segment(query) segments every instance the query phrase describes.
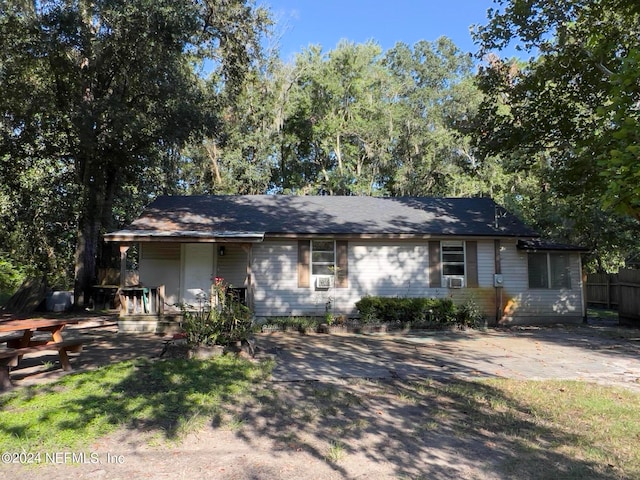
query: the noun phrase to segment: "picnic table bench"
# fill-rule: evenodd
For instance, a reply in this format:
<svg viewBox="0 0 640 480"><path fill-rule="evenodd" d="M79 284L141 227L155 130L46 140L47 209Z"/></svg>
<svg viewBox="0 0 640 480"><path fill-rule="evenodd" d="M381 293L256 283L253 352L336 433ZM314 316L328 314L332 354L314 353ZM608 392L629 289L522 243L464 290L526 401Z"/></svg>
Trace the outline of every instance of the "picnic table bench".
<svg viewBox="0 0 640 480"><path fill-rule="evenodd" d="M36 319L27 319L0 321L0 333L11 332L10 335L0 338L0 343L6 343L6 348L0 349L0 390L11 388L10 370L18 365L22 358L26 354L42 351L57 351L63 370L68 371L72 370L68 356L68 352L80 352L82 348L82 341L77 339L63 339L62 331L66 325L79 322L74 319L53 319L40 318ZM51 333L51 339L38 339L33 337L33 332L44 331Z"/></svg>

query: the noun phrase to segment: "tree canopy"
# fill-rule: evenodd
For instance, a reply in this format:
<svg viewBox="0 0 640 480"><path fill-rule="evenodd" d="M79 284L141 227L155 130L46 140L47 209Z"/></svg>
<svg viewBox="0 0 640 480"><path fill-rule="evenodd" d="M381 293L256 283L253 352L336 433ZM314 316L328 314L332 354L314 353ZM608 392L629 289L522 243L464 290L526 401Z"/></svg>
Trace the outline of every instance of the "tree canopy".
<svg viewBox="0 0 640 480"><path fill-rule="evenodd" d="M558 187L562 193L597 191L604 208L611 208L640 220L640 189L637 179L640 175L640 114L640 78L638 71L640 56L640 4L634 0L533 0L500 0L501 9L490 11L489 23L477 31L476 36L482 47L481 53L515 42L537 55L524 65L494 58L480 74L480 84L487 97L483 107L484 121L477 139L486 151L518 153L534 158L542 155L553 163L558 174Z"/></svg>
<svg viewBox="0 0 640 480"><path fill-rule="evenodd" d="M640 216L639 117L640 8L635 0L497 0L486 25L475 30L480 49L476 59L445 38L408 45L401 42L385 52L374 40L359 45L345 40L329 51L311 44L288 63L262 48L271 24L269 13L248 0L86 0L0 1L0 255L0 266L11 279L26 267L49 274L51 280L63 284L74 277L77 300L82 303L95 279L97 262L108 262L110 252L102 251L101 234L130 222L157 194L232 193L459 196L492 196L550 238L579 243L593 249L592 269L615 269L624 257L633 254ZM491 52L514 41L531 54L529 61L503 59Z"/></svg>
<svg viewBox="0 0 640 480"><path fill-rule="evenodd" d="M640 50L640 4L634 0L498 0L498 9L489 10L489 22L476 30L476 39L481 47L479 55L487 60L478 75L478 84L484 95L472 136L480 157L488 158L498 155L510 171L520 170L538 176L538 191L534 193L536 214L528 219L544 233L550 233L541 223L554 224L555 235L590 247L599 269L615 269L627 255L637 256L638 248L632 239L637 236L640 217L640 158L639 133L640 79L638 65ZM504 60L489 52L512 44L529 53L530 61ZM559 214L555 217L543 215L545 204Z"/></svg>
<svg viewBox="0 0 640 480"><path fill-rule="evenodd" d="M55 249L48 245L57 238L55 228L65 231L62 237L75 244L76 296L81 304L93 281L100 236L107 229L115 226L114 217L118 202L130 203L130 193L143 195L153 193L143 187L153 169L162 171L166 161L193 136L215 131L218 120L218 97L235 95L260 47L260 35L269 20L263 11L242 0L122 0L74 1L53 0L40 2L1 2L0 7L0 82L4 93L0 102L2 117L0 143L3 178L13 179L3 190L3 205L9 216L24 217L23 204L33 202L33 230L39 228L47 230L34 232L39 240L26 243L39 248L35 261L52 263ZM208 82L199 74L205 63L214 71ZM54 201L68 213L63 222L55 221L62 216L49 202ZM162 189L161 175L154 178L156 189ZM68 236L75 226L77 233L75 240ZM19 231L9 227L9 234L20 236Z"/></svg>

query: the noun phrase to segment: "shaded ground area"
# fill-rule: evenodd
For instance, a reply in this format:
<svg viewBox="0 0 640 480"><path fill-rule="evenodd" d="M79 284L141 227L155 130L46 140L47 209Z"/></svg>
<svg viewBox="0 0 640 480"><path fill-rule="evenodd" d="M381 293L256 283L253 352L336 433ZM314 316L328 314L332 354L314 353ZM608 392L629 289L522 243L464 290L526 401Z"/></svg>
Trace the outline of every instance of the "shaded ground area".
<svg viewBox="0 0 640 480"><path fill-rule="evenodd" d="M531 327L505 330L438 332L421 332L403 335L344 335L336 336L310 335L303 337L288 334L276 333L262 336L260 343L279 360L272 376L275 381L329 380L338 378L415 379L444 379L452 377L467 379L491 377L502 377L520 379L571 379L618 385L640 390L640 331L615 327L557 326L542 328Z"/></svg>
<svg viewBox="0 0 640 480"><path fill-rule="evenodd" d="M84 317L77 325L68 325L63 332L65 339L72 338L80 338L83 342L83 351L78 354L69 353L71 364L76 372L99 367L115 362L134 359L140 357L154 358L159 356L162 351L165 339L153 334L139 334L133 335L117 333L117 316L111 315L92 315ZM61 370L56 352L39 352L24 357L17 369L12 369L11 378L16 386L25 386L54 380L68 373Z"/></svg>
<svg viewBox="0 0 640 480"><path fill-rule="evenodd" d="M493 377L524 379L574 379L621 386L640 390L640 330L618 326L607 317L595 319L588 325L560 325L541 327L516 327L509 329L450 331L421 331L403 334L331 334L265 333L257 335L258 356L275 358L276 364L273 374L273 382L326 381L354 378L383 379L445 379L453 377L467 379ZM82 337L84 348L81 354L71 354L71 361L76 372L138 357L159 358L167 339L151 334L117 334L116 317L105 315L91 317L65 329L65 338ZM29 354L11 376L16 385L27 385L56 379L67 373L60 370L56 352Z"/></svg>
<svg viewBox="0 0 640 480"><path fill-rule="evenodd" d="M486 331L422 332L405 335L306 335L279 333L257 335L259 355L276 359L272 381L255 387L254 396L231 405L226 413L177 444L166 440L161 433L123 430L87 447L87 452L98 452L100 465L51 465L33 469L2 465L9 478L40 478L45 471L48 478L121 478L318 479L400 478L405 479L593 478L608 479L626 478L613 465L592 463L546 447L550 445L569 445L585 441L576 434L564 432L534 420L527 408L491 385L472 383L477 378L504 377L520 379L578 379L604 384L613 384L640 392L640 331L602 323L585 326L530 328ZM67 333L84 337L86 350L70 359L77 371L138 356L157 358L163 348L163 339L152 335L118 335L109 319L94 319ZM42 359L33 358L33 365L14 372L18 385L46 381L64 374L54 364L44 373ZM531 452L531 461L546 465L543 474L522 470L515 452L524 448ZM121 454L123 463L106 463Z"/></svg>

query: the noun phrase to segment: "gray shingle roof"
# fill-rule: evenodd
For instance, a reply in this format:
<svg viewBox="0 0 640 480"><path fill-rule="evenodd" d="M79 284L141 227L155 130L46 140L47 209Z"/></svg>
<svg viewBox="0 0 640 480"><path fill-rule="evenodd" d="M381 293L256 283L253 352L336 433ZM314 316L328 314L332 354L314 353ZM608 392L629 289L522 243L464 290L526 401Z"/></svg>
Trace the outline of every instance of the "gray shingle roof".
<svg viewBox="0 0 640 480"><path fill-rule="evenodd" d="M263 235L306 234L347 235L420 235L538 237L536 233L489 198L454 198L323 196L248 195L244 196L164 196L157 199L145 209L141 216L125 229L105 236L106 240L123 240L127 237L225 237L257 237Z"/></svg>

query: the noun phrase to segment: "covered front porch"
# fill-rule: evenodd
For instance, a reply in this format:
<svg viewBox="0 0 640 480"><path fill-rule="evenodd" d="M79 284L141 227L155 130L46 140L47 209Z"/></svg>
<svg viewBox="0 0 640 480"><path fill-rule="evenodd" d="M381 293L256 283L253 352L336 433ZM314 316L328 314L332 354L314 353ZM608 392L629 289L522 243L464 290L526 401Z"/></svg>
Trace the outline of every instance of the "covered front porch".
<svg viewBox="0 0 640 480"><path fill-rule="evenodd" d="M130 241L120 242L120 279L125 279L117 289L120 301L119 318L119 330L127 332L155 332L164 333L181 328L182 309L197 309L214 297L213 286L217 283L222 285L226 293L253 310L252 265L252 244L263 239L259 238L229 238L187 239L180 241L151 238L134 242ZM127 284L126 269L130 254L137 254L138 284Z"/></svg>

